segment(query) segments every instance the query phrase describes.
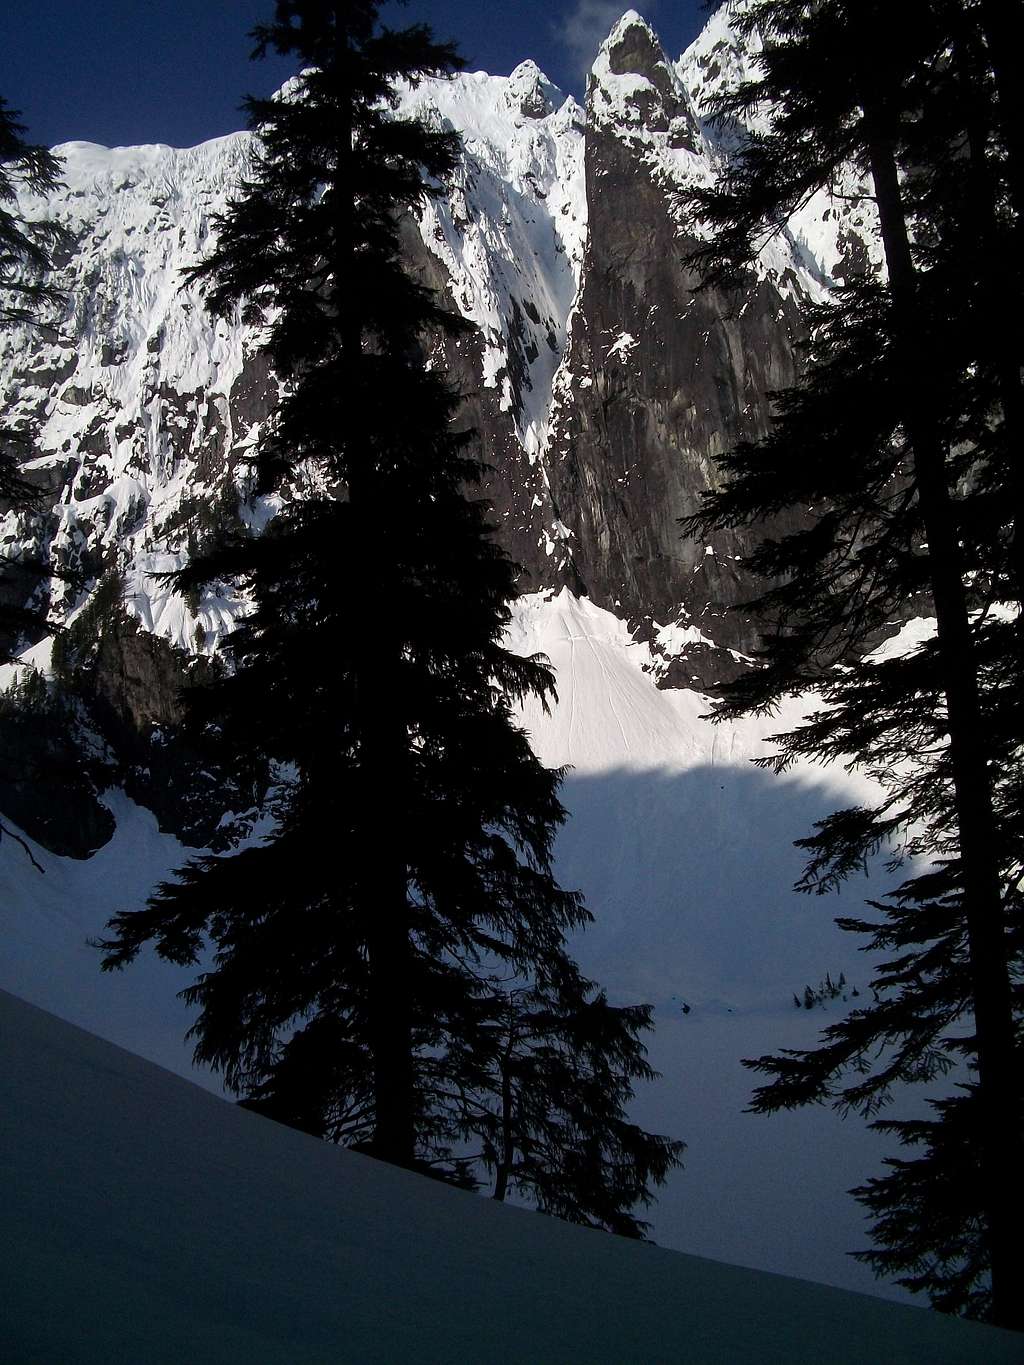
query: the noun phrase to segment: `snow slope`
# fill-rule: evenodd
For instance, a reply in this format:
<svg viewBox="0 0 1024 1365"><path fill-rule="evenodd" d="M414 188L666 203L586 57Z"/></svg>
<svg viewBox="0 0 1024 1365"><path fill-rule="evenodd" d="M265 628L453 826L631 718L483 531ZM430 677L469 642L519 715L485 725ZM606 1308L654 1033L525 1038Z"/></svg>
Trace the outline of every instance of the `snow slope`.
<svg viewBox="0 0 1024 1365"><path fill-rule="evenodd" d="M653 1003L657 1023L650 1056L663 1078L639 1094L635 1114L647 1127L687 1140L686 1170L673 1176L652 1212L655 1239L664 1245L871 1292L906 1298L846 1254L869 1243L861 1209L845 1191L878 1169L891 1148L860 1121L817 1108L768 1118L745 1113L755 1078L740 1061L785 1047L810 1047L829 1018L857 1003L853 996L810 1011L794 1008L793 995L845 973L850 989L864 990L871 971L855 937L838 931L833 917L863 913L863 900L887 883L853 883L839 896L804 898L792 893L803 863L792 843L831 809L871 798L874 790L862 776L804 764L780 778L752 768L751 759L765 752L764 737L797 721L807 703L773 718L714 726L704 719L709 700L696 692L655 688L649 646L636 644L615 616L567 593L529 597L521 605L512 636L517 651L546 653L556 668L560 702L549 717L534 707L523 718L545 763L570 766L562 796L571 814L556 843L557 869L563 885L581 888L596 921L573 944L582 966L621 1000ZM918 1113L922 1101L916 1096L898 1096L895 1113Z"/></svg>
<svg viewBox="0 0 1024 1365"><path fill-rule="evenodd" d="M582 888L596 922L572 945L584 968L620 1001L650 1001L657 1015L651 1056L664 1078L638 1095L636 1115L648 1128L687 1140L686 1169L673 1175L650 1214L659 1244L876 1293L898 1294L845 1254L867 1242L858 1206L844 1192L877 1168L886 1150L860 1123L817 1110L768 1119L744 1114L752 1081L739 1059L780 1047L810 1045L828 1013L794 1009L792 997L829 974L863 986L869 973L853 940L833 927L833 915L860 911L864 887L853 886L844 897L807 901L791 894L801 863L791 843L834 804L866 794L863 782L829 770L801 769L783 780L760 774L749 765L772 722L714 727L701 718L708 701L697 693L656 688L649 653L614 616L564 592L523 598L509 635L521 653L545 652L556 666L560 699L549 717L534 707L523 718L539 754L549 765L571 765L562 793L571 815L556 844L557 871L564 885ZM0 986L179 1072L191 1074L183 1037L190 1019L174 995L190 977L146 953L126 972L100 975L97 952L87 946L115 910L142 903L149 889L189 855L175 839L159 833L152 814L111 792L118 829L113 841L87 862L72 862L35 849L46 875L35 873L10 841L0 847Z"/></svg>
<svg viewBox="0 0 1024 1365"><path fill-rule="evenodd" d="M44 872L33 870L21 850L9 839L0 844L0 986L75 1024L90 1029L172 1070L193 1075L220 1091L216 1078L191 1069L191 1048L183 1040L190 1020L175 994L185 983L181 971L148 954L128 973L100 974L98 952L88 941L103 935L105 922L118 907L142 903L157 882L170 876L189 853L174 837L160 832L154 815L113 790L103 798L118 822L113 839L85 862L59 857L33 844L33 853Z"/></svg>
<svg viewBox="0 0 1024 1365"><path fill-rule="evenodd" d="M8 1178L2 1251L5 1304L0 1340L12 1365L198 1361L284 1363L485 1361L492 1365L686 1360L707 1365L787 1365L797 1359L843 1364L884 1359L891 1365L946 1365L1020 1360L1019 1340L1009 1334L856 1295L638 1245L473 1197L326 1145L235 1108L168 1073L0 992L0 1054L7 1100L0 1150Z"/></svg>

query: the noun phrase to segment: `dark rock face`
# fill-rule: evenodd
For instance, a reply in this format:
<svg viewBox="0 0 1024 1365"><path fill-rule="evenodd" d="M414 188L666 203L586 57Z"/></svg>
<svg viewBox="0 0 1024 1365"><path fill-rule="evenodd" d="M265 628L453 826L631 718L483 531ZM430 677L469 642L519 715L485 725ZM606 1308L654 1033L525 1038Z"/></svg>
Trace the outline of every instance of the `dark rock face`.
<svg viewBox="0 0 1024 1365"><path fill-rule="evenodd" d="M49 712L25 712L20 715L3 715L3 744L0 750L0 801L4 814L40 844L58 855L81 859L89 857L113 836L116 821L98 797L98 785L66 720Z"/></svg>
<svg viewBox="0 0 1024 1365"><path fill-rule="evenodd" d="M768 391L786 387L796 377L792 346L802 329L799 306L767 280L758 281L743 298L693 292L697 282L682 262L695 243L681 232L665 186L656 181L636 133L668 132L668 147L693 149L699 130L694 110L648 26L634 22L606 50L611 72L641 77L628 97L626 133L601 115L611 98L593 81L585 140L588 242L566 355L570 380L563 386L552 423L553 441L542 462L529 462L493 389L481 388L480 345L475 338L439 344L438 354L456 388L465 395L464 422L475 429L481 454L490 469L483 491L494 506L498 538L523 570L523 589L567 586L631 621L636 631L651 639L653 624L693 626L693 641L666 660L658 678L661 686L708 687L735 675L757 642L757 627L739 607L755 591L742 562L757 537L749 532L723 533L700 545L684 539L678 520L695 512L715 476L714 457L740 440L764 434L769 421ZM447 294L449 281L416 232L407 231L402 245L418 279ZM532 304L513 300L508 364L514 394L528 382L528 355L516 349ZM544 528L561 527L556 547Z"/></svg>
<svg viewBox="0 0 1024 1365"><path fill-rule="evenodd" d="M794 378L793 341L802 329L798 307L763 280L743 299L726 299L715 291L693 294L696 282L682 263L693 242L680 235L663 193L629 145L608 132L590 130L587 141L589 236L581 303L571 335L568 364L573 376L572 401L563 408L549 462L551 494L559 517L571 533L572 563L579 582L595 602L635 621L690 622L716 644L746 654L756 645L756 629L737 605L752 595L752 585L741 564L753 541L749 533L719 533L707 544L684 540L678 520L695 512L715 476L713 457L742 439L763 434L768 422L768 391L787 386ZM693 652L692 668L673 667L670 679L677 685L714 684L735 671L731 654L705 649Z"/></svg>
<svg viewBox="0 0 1024 1365"><path fill-rule="evenodd" d="M172 832L190 846L222 848L229 835L220 818L226 809L241 810L254 803L259 779L253 772L237 781L218 771L217 762L183 731L183 692L210 680L219 667L203 657L192 656L147 631L123 611L114 608L98 626L90 665L79 671L73 685L92 724L116 756L116 779L130 797L154 812L162 830Z"/></svg>
<svg viewBox="0 0 1024 1365"><path fill-rule="evenodd" d="M102 626L97 645L94 667L95 696L115 715L119 724L142 734L152 725L173 726L181 722L182 712L179 694L186 674L186 659L165 640L140 629L137 623L126 616L118 615Z"/></svg>

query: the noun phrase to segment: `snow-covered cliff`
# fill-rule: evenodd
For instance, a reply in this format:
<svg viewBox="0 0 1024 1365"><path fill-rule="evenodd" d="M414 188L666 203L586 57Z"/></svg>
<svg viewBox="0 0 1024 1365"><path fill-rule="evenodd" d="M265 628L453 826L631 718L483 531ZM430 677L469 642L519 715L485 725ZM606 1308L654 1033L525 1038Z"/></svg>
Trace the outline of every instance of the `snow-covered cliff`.
<svg viewBox="0 0 1024 1365"><path fill-rule="evenodd" d="M454 127L465 147L452 183L409 233L411 262L480 328L476 344L445 356L494 471L489 488L508 545L533 588L570 586L660 638L666 683L713 682L752 641L750 629L729 610L744 594L741 537L701 547L681 541L676 519L694 509L712 474L712 456L733 440L764 428L767 390L789 381L801 299L816 298L857 259L877 258L867 209L850 199L817 197L764 252L760 277L733 319L717 295L695 296L682 262L695 237L682 200L687 187L714 182L728 154L731 132L710 127L700 113L704 97L742 73L749 58L732 34L726 6L678 62L670 62L653 31L634 10L616 24L595 61L584 111L527 60L507 78L469 72L448 81L427 80L403 95L400 112ZM53 331L0 335L0 395L6 408L38 428L37 452L28 473L54 495L46 514L0 519L0 541L82 573L87 590L55 587L53 620L72 622L104 575L123 576L126 609L142 628L187 651L210 651L236 605L213 595L186 603L158 578L233 520L261 522L272 509L248 501L244 457L277 390L244 324L214 322L181 274L209 248L212 222L239 183L251 145L248 133L185 150L64 145L65 185L48 203L26 203L28 214L52 214L72 231L74 243L56 272L69 304Z"/></svg>

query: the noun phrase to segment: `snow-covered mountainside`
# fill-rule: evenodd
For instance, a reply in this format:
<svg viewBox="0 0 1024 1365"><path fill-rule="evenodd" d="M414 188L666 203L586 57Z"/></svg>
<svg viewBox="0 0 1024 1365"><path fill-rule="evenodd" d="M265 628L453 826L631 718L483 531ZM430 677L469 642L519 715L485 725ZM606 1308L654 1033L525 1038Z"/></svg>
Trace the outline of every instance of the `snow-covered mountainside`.
<svg viewBox="0 0 1024 1365"><path fill-rule="evenodd" d="M72 1364L203 1361L298 1365L328 1362L569 1362L690 1360L706 1365L789 1365L794 1359L852 1365L883 1358L891 1365L994 1365L1020 1359L1014 1334L815 1285L639 1245L473 1197L321 1142L230 1106L152 1065L0 992L0 1055L8 1104L0 1141L0 1159L8 1176L2 1249L5 1302L0 1338L8 1361Z"/></svg>
<svg viewBox="0 0 1024 1365"><path fill-rule="evenodd" d="M752 1080L738 1059L781 1046L807 1046L840 997L812 1010L794 1009L792 996L844 972L851 992L868 977L862 958L830 922L843 903L807 903L790 895L800 862L790 844L838 801L863 794L857 778L802 770L776 780L751 770L765 726L710 727L701 688L742 665L753 629L736 605L749 595L743 534L685 543L676 522L696 508L718 451L765 428L768 391L790 381L802 307L850 270L878 267L873 225L852 181L834 201L814 200L765 252L747 296L731 309L714 291L697 295L682 262L693 241L682 193L720 174L734 134L705 122L702 97L741 75L751 55L735 41L726 5L678 62L669 61L648 24L632 10L614 27L594 64L584 109L560 94L530 61L505 78L472 73L403 93L402 109L460 130L465 151L451 187L404 228L409 266L479 326L479 337L439 348L492 468L487 486L503 541L524 570L525 596L512 623L514 647L547 652L558 671L559 706L523 718L544 761L572 766L563 794L571 816L557 847L561 882L583 889L596 922L574 947L586 969L623 1000L651 1000L658 1020L651 1056L665 1078L637 1099L640 1122L688 1141L687 1170L674 1177L652 1217L664 1245L870 1290L871 1274L844 1255L867 1238L847 1189L879 1163L877 1137L820 1111L765 1120L742 1114ZM52 579L52 618L67 631L26 651L26 662L76 676L79 696L92 691L90 753L53 764L52 735L21 740L7 720L0 760L0 810L29 836L44 877L6 840L0 858L0 984L162 1063L187 1070L180 974L150 958L120 978L101 977L87 942L116 910L138 904L197 844L231 833L204 794L203 762L173 760L167 742L183 674L205 668L241 604L211 593L184 599L159 576L239 522L260 530L276 507L250 498L245 460L278 390L241 320L213 322L181 274L209 248L213 219L237 187L252 143L241 133L188 150L64 145L65 189L25 210L60 217L74 238L56 273L70 304L53 331L0 334L0 406L38 426L37 451L26 472L53 496L45 513L0 516L0 543L79 574L78 582ZM844 911L860 910L855 886Z"/></svg>
<svg viewBox="0 0 1024 1365"><path fill-rule="evenodd" d="M723 535L707 546L684 543L676 521L697 506L718 450L765 427L767 391L789 382L801 300L818 297L845 271L878 261L868 209L851 198L852 184L830 201L820 195L765 252L759 278L732 317L718 294L695 295L682 261L694 238L680 195L720 174L732 135L701 120L701 100L745 69L725 7L678 63L669 62L647 22L630 10L614 28L593 65L585 110L556 90L529 60L505 78L473 72L405 91L400 110L459 130L465 150L451 185L407 233L410 263L480 327L477 344L450 346L444 357L494 471L489 487L505 541L533 588L569 586L658 638L663 683L708 683L727 673L752 641L749 624L729 609L744 597L743 536ZM56 274L70 301L54 332L9 332L0 339L0 394L16 416L38 423L38 451L29 473L54 496L45 516L4 518L0 538L83 573L92 586L111 574L123 575L127 613L144 630L186 651L213 649L234 605L212 596L186 603L157 578L234 521L259 522L272 510L249 502L243 460L277 390L244 324L213 322L181 274L211 245L211 221L236 189L252 145L244 133L182 151L160 146L110 150L79 142L62 146L66 185L47 203L26 203L29 214L50 213L70 228L74 243ZM63 624L84 608L78 589L55 589L52 614Z"/></svg>

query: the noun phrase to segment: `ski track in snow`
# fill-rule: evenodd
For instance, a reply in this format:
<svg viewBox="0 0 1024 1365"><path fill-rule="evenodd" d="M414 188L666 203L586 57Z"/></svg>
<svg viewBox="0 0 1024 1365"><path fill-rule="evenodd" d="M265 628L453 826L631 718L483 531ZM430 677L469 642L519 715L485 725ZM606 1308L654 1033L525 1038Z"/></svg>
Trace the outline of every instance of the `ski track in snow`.
<svg viewBox="0 0 1024 1365"><path fill-rule="evenodd" d="M575 645L570 639L570 663L568 671L570 682L570 703L568 723L569 735L571 744L577 732L576 703L577 685L575 661Z"/></svg>
<svg viewBox="0 0 1024 1365"><path fill-rule="evenodd" d="M617 729L624 747L628 746L626 732L615 703L615 694L622 695L622 691L617 681L610 676L599 653L596 648L594 642L589 636L584 636L590 651L600 670L603 681L607 688L609 708L616 724Z"/></svg>

